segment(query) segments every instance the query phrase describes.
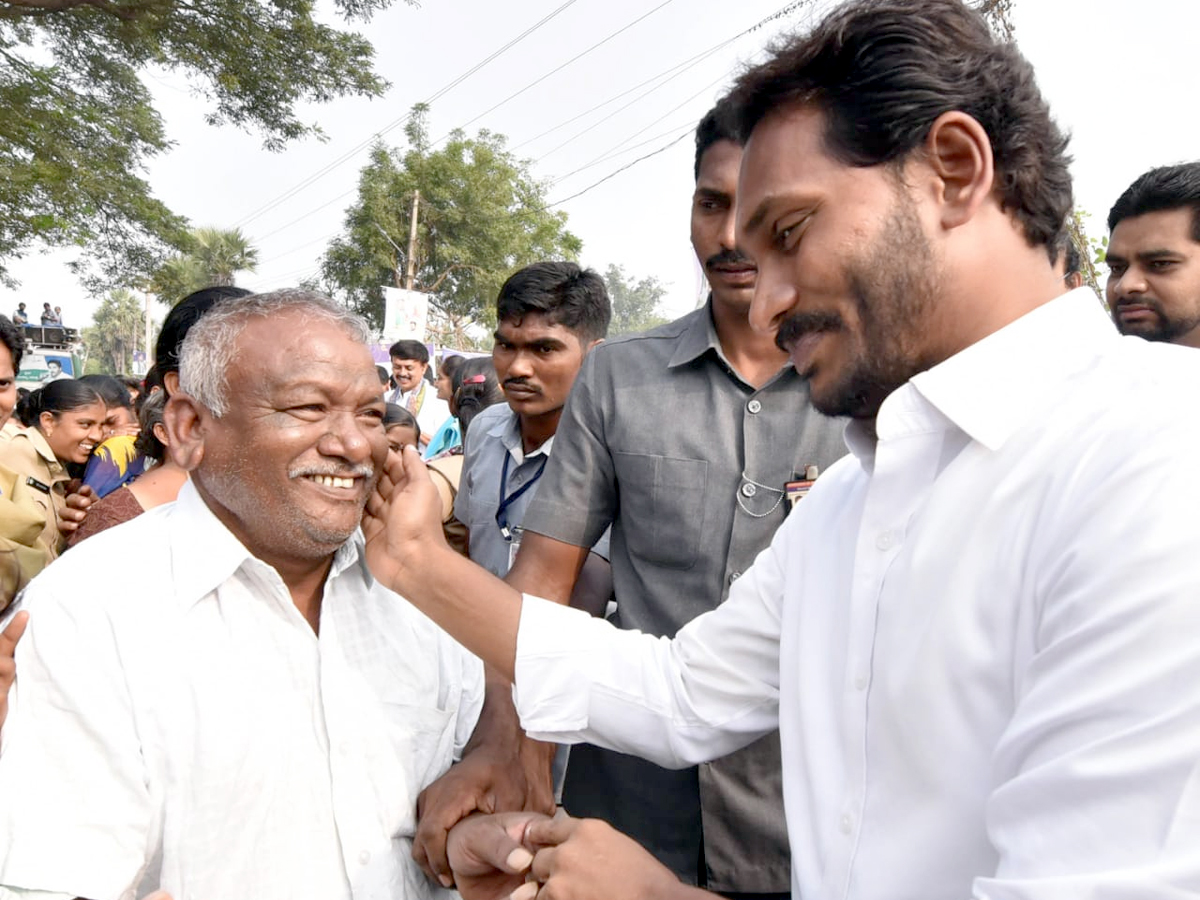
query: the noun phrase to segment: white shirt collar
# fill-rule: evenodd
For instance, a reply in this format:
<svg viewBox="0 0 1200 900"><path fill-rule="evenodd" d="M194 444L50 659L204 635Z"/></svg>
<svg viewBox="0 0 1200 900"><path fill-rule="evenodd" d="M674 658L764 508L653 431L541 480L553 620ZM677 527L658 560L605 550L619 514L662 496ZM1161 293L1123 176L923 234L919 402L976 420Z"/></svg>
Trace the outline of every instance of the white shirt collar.
<svg viewBox="0 0 1200 900"><path fill-rule="evenodd" d="M218 519L200 495L190 478L181 489L171 511L169 544L172 568L177 575L172 579L178 603L190 606L209 594L245 564L270 567L252 554ZM367 588L375 581L366 566L362 551L365 543L360 529L336 551L329 576L331 580L357 563Z"/></svg>
<svg viewBox="0 0 1200 900"><path fill-rule="evenodd" d="M1073 290L1037 308L935 366L916 375L884 400L875 423L876 434L885 440L911 433L955 427L993 452L999 449L1017 429L1041 408L1045 397L1055 394L1049 388L1084 368L1113 341L1121 340L1094 292L1085 287ZM865 427L854 421L847 427L846 438L850 451L870 470L876 443Z"/></svg>

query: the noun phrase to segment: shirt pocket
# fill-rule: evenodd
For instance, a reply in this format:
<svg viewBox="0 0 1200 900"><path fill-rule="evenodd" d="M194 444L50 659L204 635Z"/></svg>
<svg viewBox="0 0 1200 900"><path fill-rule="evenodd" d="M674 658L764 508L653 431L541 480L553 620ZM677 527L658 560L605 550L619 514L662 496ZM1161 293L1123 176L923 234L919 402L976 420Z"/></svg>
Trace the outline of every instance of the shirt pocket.
<svg viewBox="0 0 1200 900"><path fill-rule="evenodd" d="M686 569L694 565L698 555L705 522L706 502L707 460L615 452L614 461L620 492L620 522L630 554L653 564L668 568Z"/></svg>

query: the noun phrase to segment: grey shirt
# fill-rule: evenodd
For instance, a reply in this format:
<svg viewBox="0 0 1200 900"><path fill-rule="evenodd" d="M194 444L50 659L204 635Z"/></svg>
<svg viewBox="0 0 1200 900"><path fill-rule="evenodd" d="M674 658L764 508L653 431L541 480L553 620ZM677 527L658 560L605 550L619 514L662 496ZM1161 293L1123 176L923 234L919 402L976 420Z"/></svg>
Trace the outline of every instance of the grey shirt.
<svg viewBox="0 0 1200 900"><path fill-rule="evenodd" d="M454 507L455 517L469 529L469 555L472 560L500 578L508 573L513 542L519 543L523 518L538 488L538 482L555 440L553 436L529 454L524 454L518 418L507 404L502 403L487 408L472 420L465 445L463 467ZM497 523L496 515L503 497L508 500L505 511L510 533L507 538ZM606 534L587 545L607 559L608 539Z"/></svg>
<svg viewBox="0 0 1200 900"><path fill-rule="evenodd" d="M767 545L786 514L785 484L803 479L809 466L823 469L845 453L843 422L822 416L809 405L806 385L789 365L758 391L741 379L724 357L707 307L644 334L615 338L590 352L577 378L556 435L554 454L524 515L524 528L578 546L590 546L611 523L611 561L619 626L670 637L694 617L721 604L731 584ZM573 747L563 802L571 814L601 817L634 836L683 879L725 892L787 892L790 886L777 734L728 757L680 774L594 747Z"/></svg>

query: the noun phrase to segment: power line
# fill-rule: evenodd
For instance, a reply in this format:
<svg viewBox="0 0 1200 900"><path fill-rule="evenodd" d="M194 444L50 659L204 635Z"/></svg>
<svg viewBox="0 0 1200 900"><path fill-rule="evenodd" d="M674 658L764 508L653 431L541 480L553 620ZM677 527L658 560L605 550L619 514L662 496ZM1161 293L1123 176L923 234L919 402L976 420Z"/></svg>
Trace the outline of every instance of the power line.
<svg viewBox="0 0 1200 900"><path fill-rule="evenodd" d="M412 110L393 121L281 195L261 206L239 221L237 227L248 224L292 197L302 190L343 164L373 142L411 119ZM557 8L520 34L441 88L423 102L431 104L516 45L578 1L567 0Z"/></svg>
<svg viewBox="0 0 1200 900"><path fill-rule="evenodd" d="M663 146L625 165L576 193L557 201L548 204L543 208L548 210L579 197L635 165L665 151L676 144L690 133L693 126L689 125L685 131Z"/></svg>
<svg viewBox="0 0 1200 900"><path fill-rule="evenodd" d="M452 134L454 130L464 129L529 90L533 87L592 52L641 22L675 0L664 0L655 7L610 34L570 59L539 77L457 128L447 133L434 142L431 146L435 146L443 141Z"/></svg>

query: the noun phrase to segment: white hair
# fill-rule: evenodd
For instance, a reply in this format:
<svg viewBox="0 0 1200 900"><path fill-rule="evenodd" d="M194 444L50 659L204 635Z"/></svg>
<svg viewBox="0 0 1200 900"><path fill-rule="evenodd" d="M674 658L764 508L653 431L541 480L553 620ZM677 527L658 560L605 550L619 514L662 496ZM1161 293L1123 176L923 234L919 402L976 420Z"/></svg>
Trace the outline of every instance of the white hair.
<svg viewBox="0 0 1200 900"><path fill-rule="evenodd" d="M179 376L181 390L203 405L218 419L228 411L228 389L227 372L235 357L239 335L252 318L267 318L296 310L341 326L354 340L367 344L371 333L364 319L324 295L298 288L287 288L271 292L221 300L188 330L179 355Z"/></svg>

